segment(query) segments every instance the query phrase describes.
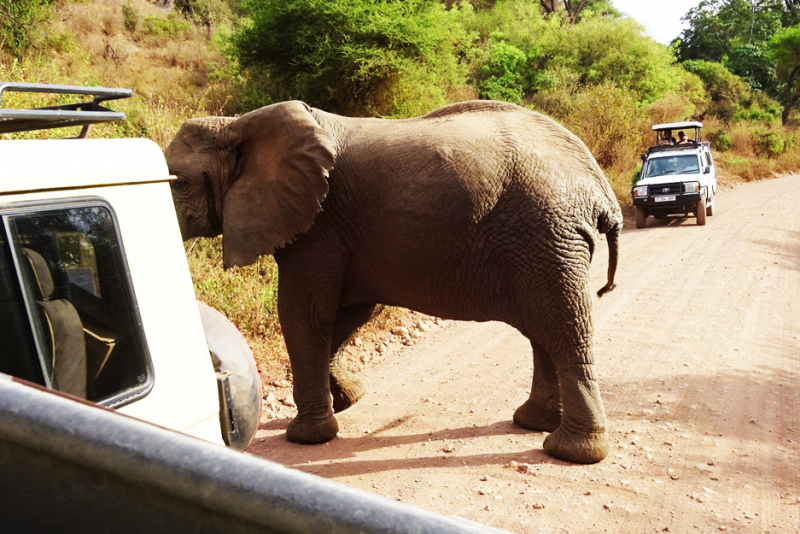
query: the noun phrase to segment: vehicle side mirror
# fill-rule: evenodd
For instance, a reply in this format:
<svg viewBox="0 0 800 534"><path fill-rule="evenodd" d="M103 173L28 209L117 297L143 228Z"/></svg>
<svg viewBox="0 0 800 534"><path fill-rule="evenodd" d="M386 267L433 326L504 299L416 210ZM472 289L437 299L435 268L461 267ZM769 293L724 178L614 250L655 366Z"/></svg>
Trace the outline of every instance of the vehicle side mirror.
<svg viewBox="0 0 800 534"><path fill-rule="evenodd" d="M711 170L711 167L709 166L704 169L704 174L710 174Z"/></svg>
<svg viewBox="0 0 800 534"><path fill-rule="evenodd" d="M640 158L643 162L646 161L647 157L647 154L645 153L641 153L640 156Z"/></svg>

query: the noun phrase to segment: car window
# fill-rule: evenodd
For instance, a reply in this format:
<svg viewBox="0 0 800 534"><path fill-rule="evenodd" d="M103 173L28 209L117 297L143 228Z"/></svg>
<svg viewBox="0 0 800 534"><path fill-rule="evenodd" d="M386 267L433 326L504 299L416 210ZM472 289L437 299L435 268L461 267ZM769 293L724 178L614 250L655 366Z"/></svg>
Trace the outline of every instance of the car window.
<svg viewBox="0 0 800 534"><path fill-rule="evenodd" d="M41 206L3 215L3 264L0 268L0 276L6 276L9 283L1 297L9 318L15 313L19 327L5 333L3 344L8 353L3 359L5 372L92 401L115 405L146 391L152 382L149 359L113 215L105 205L80 205L68 207Z"/></svg>
<svg viewBox="0 0 800 534"><path fill-rule="evenodd" d="M648 162L645 177L654 177L671 175L694 174L699 172L699 161L697 155L694 154L690 155L685 155L656 158L650 159Z"/></svg>

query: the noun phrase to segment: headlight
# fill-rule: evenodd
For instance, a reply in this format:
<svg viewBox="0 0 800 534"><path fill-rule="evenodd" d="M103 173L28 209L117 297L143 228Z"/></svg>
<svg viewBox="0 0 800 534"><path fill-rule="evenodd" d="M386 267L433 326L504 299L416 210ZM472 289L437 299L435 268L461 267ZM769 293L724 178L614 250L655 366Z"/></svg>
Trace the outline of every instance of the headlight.
<svg viewBox="0 0 800 534"><path fill-rule="evenodd" d="M647 190L647 186L640 186L633 188L633 195L636 197L646 197L648 192Z"/></svg>
<svg viewBox="0 0 800 534"><path fill-rule="evenodd" d="M700 190L700 186L699 182L686 182L688 183L684 183L684 192L687 193L697 192Z"/></svg>

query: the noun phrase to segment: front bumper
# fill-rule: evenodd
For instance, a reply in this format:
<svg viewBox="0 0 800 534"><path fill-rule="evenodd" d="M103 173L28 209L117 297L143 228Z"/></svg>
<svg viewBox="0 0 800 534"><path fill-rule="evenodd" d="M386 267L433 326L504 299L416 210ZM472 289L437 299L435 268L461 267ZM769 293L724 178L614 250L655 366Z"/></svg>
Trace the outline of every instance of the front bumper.
<svg viewBox="0 0 800 534"><path fill-rule="evenodd" d="M633 202L634 206L644 208L647 213L651 214L662 213L660 214L687 213L694 210L698 202L706 196L704 190L688 193L679 193L667 195L649 195L646 197L633 197Z"/></svg>

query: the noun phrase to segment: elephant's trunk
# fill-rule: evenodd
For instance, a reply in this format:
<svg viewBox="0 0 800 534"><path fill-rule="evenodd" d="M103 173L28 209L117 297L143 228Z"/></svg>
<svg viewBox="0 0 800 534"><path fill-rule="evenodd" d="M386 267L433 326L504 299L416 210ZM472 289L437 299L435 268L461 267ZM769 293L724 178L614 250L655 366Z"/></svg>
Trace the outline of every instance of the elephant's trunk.
<svg viewBox="0 0 800 534"><path fill-rule="evenodd" d="M618 225L613 227L608 231L607 236L609 251L608 279L606 285L597 292L598 296L601 297L606 293L614 289L616 285L614 281L617 267L619 252L619 237L621 230L620 226Z"/></svg>

